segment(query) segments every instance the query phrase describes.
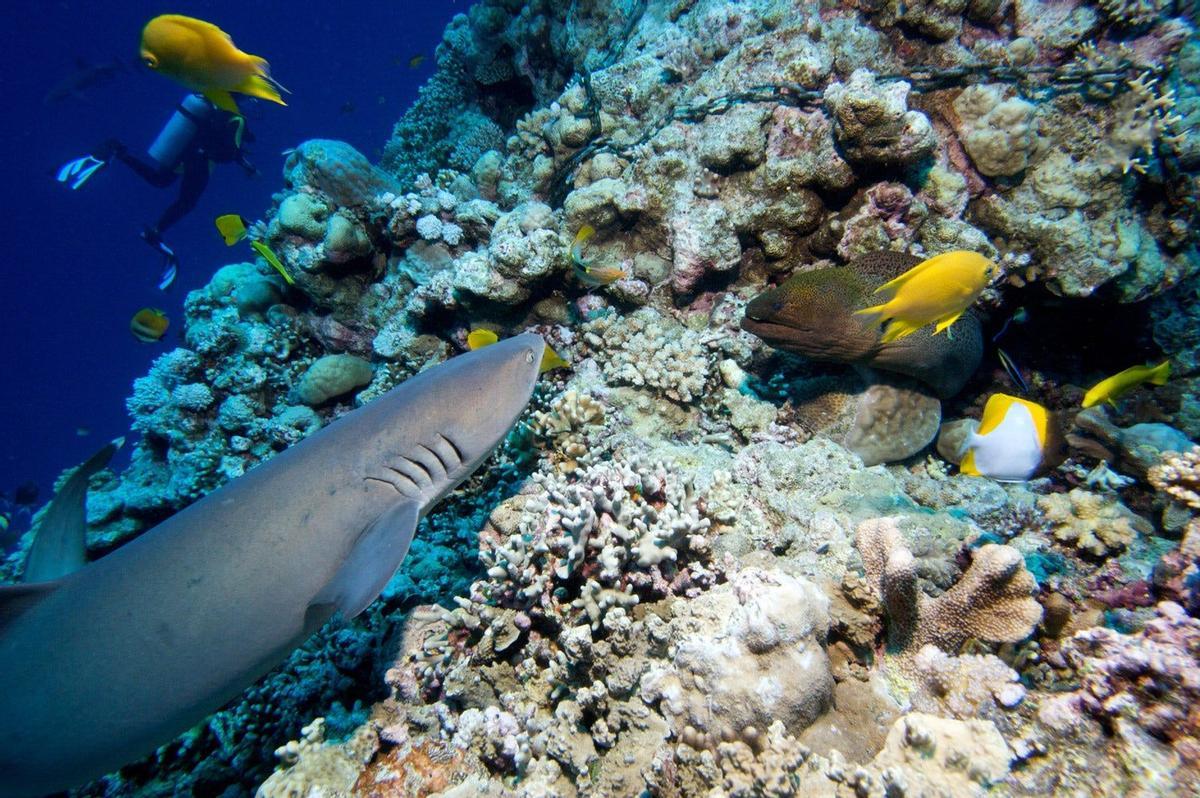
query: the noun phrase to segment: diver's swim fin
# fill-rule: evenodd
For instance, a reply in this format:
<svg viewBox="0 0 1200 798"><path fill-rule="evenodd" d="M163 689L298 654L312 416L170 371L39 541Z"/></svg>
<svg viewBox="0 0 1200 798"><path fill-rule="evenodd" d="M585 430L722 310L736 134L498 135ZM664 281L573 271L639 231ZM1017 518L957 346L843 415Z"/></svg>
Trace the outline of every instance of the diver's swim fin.
<svg viewBox="0 0 1200 798"><path fill-rule="evenodd" d="M107 162L89 155L75 159L63 165L59 170L56 176L57 181L61 183L68 183L71 190L76 190L89 180L99 169L105 166Z"/></svg>

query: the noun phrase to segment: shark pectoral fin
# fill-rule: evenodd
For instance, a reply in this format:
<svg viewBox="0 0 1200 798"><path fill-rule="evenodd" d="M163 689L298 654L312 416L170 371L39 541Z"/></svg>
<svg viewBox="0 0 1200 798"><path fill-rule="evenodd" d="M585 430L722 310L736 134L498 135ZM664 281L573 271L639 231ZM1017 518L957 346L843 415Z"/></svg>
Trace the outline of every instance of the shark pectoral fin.
<svg viewBox="0 0 1200 798"><path fill-rule="evenodd" d="M363 530L334 577L310 603L310 608L325 605L335 608L347 619L356 616L380 594L406 555L419 519L418 505L411 501L401 501L383 514Z"/></svg>
<svg viewBox="0 0 1200 798"><path fill-rule="evenodd" d="M0 586L0 628L2 628L38 603L56 589L59 585L59 581L27 584L16 584Z"/></svg>

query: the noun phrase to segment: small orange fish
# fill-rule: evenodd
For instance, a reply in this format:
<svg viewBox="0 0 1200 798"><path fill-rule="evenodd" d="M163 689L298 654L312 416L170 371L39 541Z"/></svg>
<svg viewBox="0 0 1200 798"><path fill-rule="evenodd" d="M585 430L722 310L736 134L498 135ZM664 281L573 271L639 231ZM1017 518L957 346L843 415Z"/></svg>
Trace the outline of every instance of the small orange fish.
<svg viewBox="0 0 1200 798"><path fill-rule="evenodd" d="M591 287L598 287L607 285L629 276L629 272L622 268L611 266L593 266L593 260L585 260L582 255L582 251L587 242L595 233L595 229L590 225L583 225L577 233L570 248L569 253L576 276L583 283Z"/></svg>
<svg viewBox="0 0 1200 798"><path fill-rule="evenodd" d="M426 59L425 54L415 54L408 61L408 67L414 70L420 67Z"/></svg>
<svg viewBox="0 0 1200 798"><path fill-rule="evenodd" d="M161 340L169 326L169 320L163 311L155 308L145 307L138 311L130 321L130 330L134 337L145 343L155 343Z"/></svg>

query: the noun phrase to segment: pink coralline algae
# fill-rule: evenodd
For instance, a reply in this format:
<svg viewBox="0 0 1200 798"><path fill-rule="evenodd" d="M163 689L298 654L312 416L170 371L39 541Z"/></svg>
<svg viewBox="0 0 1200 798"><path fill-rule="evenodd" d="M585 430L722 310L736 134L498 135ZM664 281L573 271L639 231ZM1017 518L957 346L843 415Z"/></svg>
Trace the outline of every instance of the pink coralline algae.
<svg viewBox="0 0 1200 798"><path fill-rule="evenodd" d="M1158 740L1170 744L1178 755L1193 767L1200 763L1200 623L1174 602L1162 602L1155 607L1156 616L1136 634L1126 635L1100 626L1080 632L1065 644L1059 655L1081 675L1080 689L1042 704L1040 715L1044 724L1061 729L1072 726L1088 716L1128 737L1122 727L1132 723Z"/></svg>

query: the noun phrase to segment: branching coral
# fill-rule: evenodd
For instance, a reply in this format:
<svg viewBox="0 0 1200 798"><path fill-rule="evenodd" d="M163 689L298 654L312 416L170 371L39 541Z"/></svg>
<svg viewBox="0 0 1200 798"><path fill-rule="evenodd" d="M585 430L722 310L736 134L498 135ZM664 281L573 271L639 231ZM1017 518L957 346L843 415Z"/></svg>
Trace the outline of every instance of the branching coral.
<svg viewBox="0 0 1200 798"><path fill-rule="evenodd" d="M971 564L957 583L939 597L932 599L921 592L917 580L916 561L904 540L895 517L866 520L858 526L856 545L862 557L868 580L881 598L889 619L889 647L907 657L914 655L927 643L954 654L970 638L991 642L1013 642L1028 636L1042 619L1042 608L1032 597L1037 585L1025 567L1021 553L1009 546L987 544L976 550Z"/></svg>
<svg viewBox="0 0 1200 798"><path fill-rule="evenodd" d="M575 472L572 478L534 474L531 495L520 495L497 508L484 535L479 556L488 569L487 578L473 584L468 598L461 601L468 613L477 614L482 607L495 606L522 611L528 618L541 619L553 628L585 622L598 629L609 608L637 604L640 595L658 597L688 590L691 585L712 583L716 575L704 564L710 557L709 519L706 505L692 484L667 464L636 460L601 462ZM480 623L465 619L470 627Z"/></svg>
<svg viewBox="0 0 1200 798"><path fill-rule="evenodd" d="M550 455L557 459L559 470L568 471L592 464L605 447L597 434L604 424L605 416L603 404L592 396L571 390L558 396L547 410L536 412L530 425L530 430L535 440L545 447Z"/></svg>
<svg viewBox="0 0 1200 798"><path fill-rule="evenodd" d="M718 335L714 333L704 334L691 331L647 307L627 317L607 316L584 326L583 339L589 346L605 353L601 364L606 377L615 382L649 390L674 401L687 404L699 401L715 378L717 359L709 345Z"/></svg>

